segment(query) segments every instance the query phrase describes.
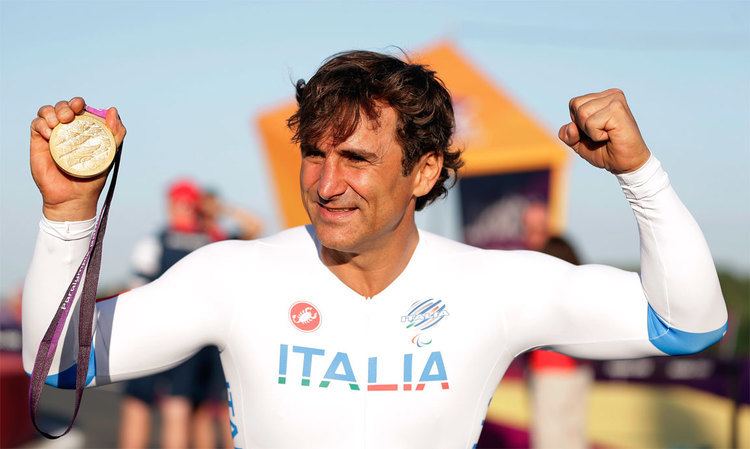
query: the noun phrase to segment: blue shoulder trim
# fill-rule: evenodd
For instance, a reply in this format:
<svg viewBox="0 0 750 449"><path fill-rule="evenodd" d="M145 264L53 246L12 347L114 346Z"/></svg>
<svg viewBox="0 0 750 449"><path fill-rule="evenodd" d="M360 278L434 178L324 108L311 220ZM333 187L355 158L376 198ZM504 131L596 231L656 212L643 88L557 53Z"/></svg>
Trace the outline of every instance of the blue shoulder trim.
<svg viewBox="0 0 750 449"><path fill-rule="evenodd" d="M707 348L720 340L727 330L727 323L716 330L702 333L693 333L680 330L669 326L653 309L649 303L647 317L649 339L653 345L663 352L668 355L685 355L699 352Z"/></svg>
<svg viewBox="0 0 750 449"><path fill-rule="evenodd" d="M48 385L59 388L68 389L76 389L76 371L77 363L74 363L72 366L56 374L50 375L47 378L45 382ZM95 376L96 368L95 347L92 345L89 359L87 376L85 385L89 385Z"/></svg>

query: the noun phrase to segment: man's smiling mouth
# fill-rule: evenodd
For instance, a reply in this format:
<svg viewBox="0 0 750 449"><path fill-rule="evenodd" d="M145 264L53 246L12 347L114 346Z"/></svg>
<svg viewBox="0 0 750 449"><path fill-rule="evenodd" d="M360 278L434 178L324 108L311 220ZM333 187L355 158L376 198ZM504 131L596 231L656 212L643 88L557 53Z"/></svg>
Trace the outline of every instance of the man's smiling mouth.
<svg viewBox="0 0 750 449"><path fill-rule="evenodd" d="M320 203L317 203L320 207L332 212L341 212L352 211L358 209L355 207L332 207L324 205Z"/></svg>
<svg viewBox="0 0 750 449"><path fill-rule="evenodd" d="M338 218L342 217L347 216L352 213L358 209L357 207L333 207L321 204L320 202L316 202L316 203L323 218Z"/></svg>

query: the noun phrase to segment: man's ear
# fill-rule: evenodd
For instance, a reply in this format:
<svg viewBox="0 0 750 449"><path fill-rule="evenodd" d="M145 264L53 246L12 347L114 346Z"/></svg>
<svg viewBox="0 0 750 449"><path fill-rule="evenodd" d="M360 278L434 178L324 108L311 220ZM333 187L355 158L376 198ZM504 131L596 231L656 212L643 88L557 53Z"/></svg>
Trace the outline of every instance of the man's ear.
<svg viewBox="0 0 750 449"><path fill-rule="evenodd" d="M414 186L413 195L418 198L425 195L431 191L440 176L443 164L443 154L434 151L423 155L418 162L415 168L416 174L414 180Z"/></svg>

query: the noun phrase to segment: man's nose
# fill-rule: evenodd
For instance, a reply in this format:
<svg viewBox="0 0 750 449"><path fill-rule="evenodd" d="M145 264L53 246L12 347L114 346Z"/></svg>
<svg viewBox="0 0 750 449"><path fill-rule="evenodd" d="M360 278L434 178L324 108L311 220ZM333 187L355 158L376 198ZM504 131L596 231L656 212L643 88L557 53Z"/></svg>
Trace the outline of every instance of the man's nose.
<svg viewBox="0 0 750 449"><path fill-rule="evenodd" d="M346 191L347 187L345 179L344 172L339 165L336 158L327 158L322 168L319 179L317 192L319 197L322 201L329 201L341 195Z"/></svg>

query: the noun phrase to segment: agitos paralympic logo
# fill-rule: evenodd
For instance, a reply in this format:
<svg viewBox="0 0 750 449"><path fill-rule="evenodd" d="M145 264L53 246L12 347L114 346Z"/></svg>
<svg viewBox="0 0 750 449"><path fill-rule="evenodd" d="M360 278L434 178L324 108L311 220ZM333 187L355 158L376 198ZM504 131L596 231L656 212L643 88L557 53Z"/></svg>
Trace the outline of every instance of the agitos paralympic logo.
<svg viewBox="0 0 750 449"><path fill-rule="evenodd" d="M348 354L344 352L336 352L332 358L326 355L326 350L319 348L281 344L279 356L278 384L287 384L287 379L290 374L295 377L300 374L300 385L310 388L312 380L311 376L313 364L327 363L328 367L324 375L318 384L318 388L328 388L334 382L344 382L353 391L359 391L362 378L355 373ZM379 357L369 357L367 361L367 391L423 391L428 384L438 383L443 391L449 389L448 379L442 355L439 351L431 352L426 358L424 354L403 354L402 364L403 369L401 378L395 383L385 383L379 378L378 369L380 362ZM418 372L420 377L414 377Z"/></svg>
<svg viewBox="0 0 750 449"><path fill-rule="evenodd" d="M419 347L423 347L431 343L432 339L425 331L435 326L447 316L449 315L445 305L442 300L430 298L431 299L415 301L410 307L406 315L401 316L401 322L405 324L406 329L417 331L410 340Z"/></svg>

